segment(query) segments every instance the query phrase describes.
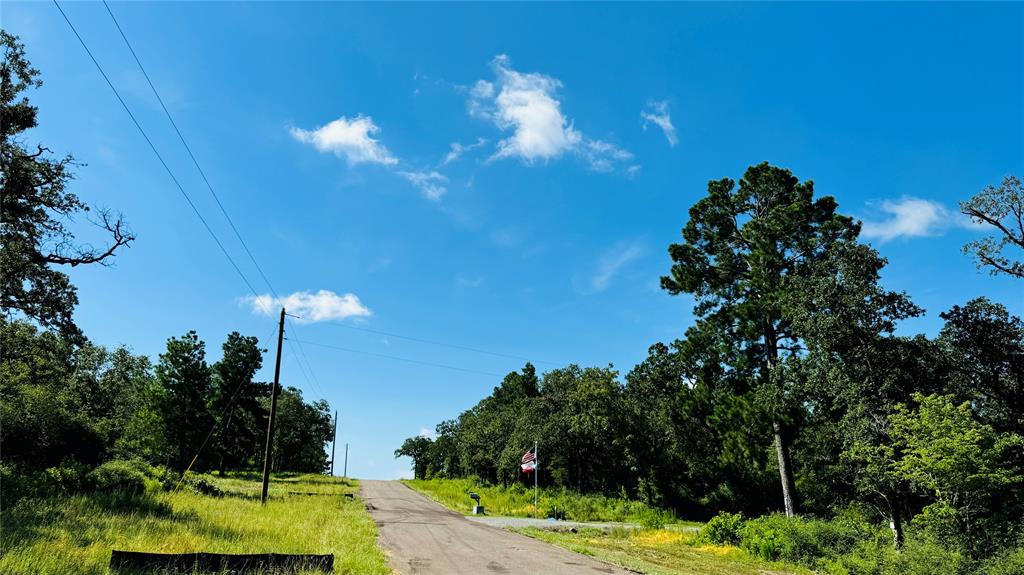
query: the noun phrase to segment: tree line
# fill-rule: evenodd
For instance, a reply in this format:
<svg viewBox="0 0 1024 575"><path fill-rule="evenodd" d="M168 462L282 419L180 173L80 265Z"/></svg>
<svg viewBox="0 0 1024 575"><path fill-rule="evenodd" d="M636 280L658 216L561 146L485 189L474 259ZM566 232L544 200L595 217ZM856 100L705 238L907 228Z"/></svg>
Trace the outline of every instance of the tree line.
<svg viewBox="0 0 1024 575"><path fill-rule="evenodd" d="M24 133L37 125L37 111L25 94L42 84L38 70L32 67L18 38L0 30L4 56L0 72L0 216L0 300L3 312L0 318L0 436L4 468L30 471L72 466L93 466L112 459L138 459L173 469L220 470L250 469L262 466L271 384L254 380L264 352L256 338L232 332L223 341L221 359L208 363L205 344L194 331L170 339L156 363L121 346L113 350L91 343L72 318L79 296L64 268L85 265L106 265L136 237L122 217L90 206L67 188L77 164L71 155L59 157L42 145L30 147L24 143ZM306 402L296 387L280 390L273 468L280 471L323 472L328 464L324 446L334 433L326 401ZM89 221L110 238L103 248L75 240L75 217Z"/></svg>
<svg viewBox="0 0 1024 575"><path fill-rule="evenodd" d="M940 313L944 324L937 337L896 335L898 322L924 314L906 293L886 291L879 279L887 260L859 239L860 223L840 213L833 197L815 195L812 181L801 181L787 170L762 163L748 169L739 183L726 179L709 182L706 195L692 207L680 241L668 247L671 264L660 285L669 293L692 297L695 321L677 341L652 344L647 357L622 377L611 367L566 366L540 375L530 363L505 377L490 395L454 419L438 424L435 437L409 437L394 455L412 457L415 477L474 477L501 484L532 480L518 470L520 457L536 440L541 444L541 484L636 498L698 520L729 511L754 516L776 511L830 517L856 505L890 526L893 545L902 546L907 523L972 556L983 556L1017 541L1024 533L1020 519L1024 514L1024 323L1001 304L979 297ZM1013 276L1023 275L1007 249L1018 244L997 234L1018 228L1024 203L1018 179L1011 177L961 206L975 220L1005 222L992 237L967 245L983 267Z"/></svg>

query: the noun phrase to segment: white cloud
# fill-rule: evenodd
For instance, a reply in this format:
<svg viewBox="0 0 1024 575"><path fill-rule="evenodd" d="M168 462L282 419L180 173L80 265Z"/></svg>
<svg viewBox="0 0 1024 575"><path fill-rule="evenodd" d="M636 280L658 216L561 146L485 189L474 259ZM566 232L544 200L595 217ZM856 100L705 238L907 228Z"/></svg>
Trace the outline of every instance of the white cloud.
<svg viewBox="0 0 1024 575"><path fill-rule="evenodd" d="M610 171L619 163L633 158L630 153L606 142L586 138L563 113L558 93L563 84L557 79L540 73L524 73L512 69L508 56L499 55L491 62L496 78L494 83L480 79L470 90L467 106L470 115L490 120L501 130L512 134L498 142L491 159L518 158L529 164L558 158L567 153L575 154L596 171Z"/></svg>
<svg viewBox="0 0 1024 575"><path fill-rule="evenodd" d="M580 148L579 152L581 156L592 170L599 172L608 172L614 170L620 163L633 159L633 154L614 145L600 140L586 140ZM639 166L631 166L627 171L631 171Z"/></svg>
<svg viewBox="0 0 1024 575"><path fill-rule="evenodd" d="M601 256L598 262L596 271L590 280L590 288L592 292L600 292L608 288L613 278L628 264L643 254L643 246L638 242L619 242Z"/></svg>
<svg viewBox="0 0 1024 575"><path fill-rule="evenodd" d="M331 152L340 157L344 157L349 165L364 163L375 163L385 165L394 165L399 162L384 145L372 136L379 133L380 129L370 117L360 115L350 120L343 116L313 130L291 127L291 135L300 142L311 144L320 152Z"/></svg>
<svg viewBox="0 0 1024 575"><path fill-rule="evenodd" d="M469 144L462 144L459 142L454 142L450 144L450 150L441 162L441 166L444 166L460 158L464 153L472 151L485 145L489 142L487 139L480 137L475 143Z"/></svg>
<svg viewBox="0 0 1024 575"><path fill-rule="evenodd" d="M653 101L648 104L648 110L640 112L645 131L649 124L655 124L662 130L670 146L673 147L677 145L678 141L675 128L671 120L671 116L668 107L668 101Z"/></svg>
<svg viewBox="0 0 1024 575"><path fill-rule="evenodd" d="M973 227L969 220L957 212L950 210L941 204L933 201L909 196L905 196L897 200L885 200L879 206L879 210L889 216L878 220L866 220L862 222L862 235L867 238L877 239L883 243L899 237L923 237L940 235L952 227Z"/></svg>
<svg viewBox="0 0 1024 575"><path fill-rule="evenodd" d="M297 292L279 298L268 294L256 296L248 296L242 299L251 306L253 312L271 316L276 315L282 306L290 314L297 316L296 323L311 323L320 321L344 319L351 317L366 317L372 314L371 310L365 306L355 294L349 293L340 295L328 290L320 290L314 293L306 291Z"/></svg>
<svg viewBox="0 0 1024 575"><path fill-rule="evenodd" d="M419 432L419 436L425 438L432 439L432 440L436 438L436 434L435 430L425 427L421 427Z"/></svg>
<svg viewBox="0 0 1024 575"><path fill-rule="evenodd" d="M448 181L447 177L440 173L435 171L425 172L427 171L409 172L401 171L397 173L407 180L420 190L422 195L426 198L435 201L439 200L447 191L445 185Z"/></svg>

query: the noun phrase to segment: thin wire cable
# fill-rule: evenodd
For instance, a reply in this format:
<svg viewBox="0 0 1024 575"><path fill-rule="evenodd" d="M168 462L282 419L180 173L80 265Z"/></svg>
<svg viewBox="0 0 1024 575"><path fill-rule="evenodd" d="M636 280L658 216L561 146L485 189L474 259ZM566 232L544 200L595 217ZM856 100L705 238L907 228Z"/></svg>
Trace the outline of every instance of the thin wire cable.
<svg viewBox="0 0 1024 575"><path fill-rule="evenodd" d="M296 345L301 355L301 359L305 361L307 368L315 386L323 398L325 396L320 386L319 381L312 367L312 365L304 349L301 344L300 340L296 340ZM296 329L294 321L293 323L290 318L286 316L286 321L291 332L298 337L297 329ZM296 361L299 362L300 358L296 356Z"/></svg>
<svg viewBox="0 0 1024 575"><path fill-rule="evenodd" d="M286 338L289 348L289 352L297 365L302 376L308 387L312 389L313 385L307 373L306 369L300 361L290 338ZM321 390L317 389L317 392L323 395Z"/></svg>
<svg viewBox="0 0 1024 575"><path fill-rule="evenodd" d="M328 325L359 331L422 343L488 355L525 361L531 361L534 363L554 365L560 365L554 362L540 360L536 360L523 356L492 351L471 347L404 335L361 327L344 324L339 322L328 321L322 323Z"/></svg>
<svg viewBox="0 0 1024 575"><path fill-rule="evenodd" d="M183 146L225 219L244 251L275 299L279 299L278 294L244 239L199 162L193 151L173 117L143 64L137 54L127 36L106 0L103 0L103 5L140 70ZM299 351L305 359L307 365L303 368L300 357L295 360L300 366L300 370L303 370L303 376L309 385L309 379L304 370L308 369L318 393L324 397L323 391L320 387L314 371L302 346L298 345ZM252 287L247 280L247 284L254 295L258 295ZM289 326L292 331L296 331L293 324L289 320Z"/></svg>
<svg viewBox="0 0 1024 575"><path fill-rule="evenodd" d="M206 230L242 280L253 294L258 296L257 292L226 249L172 171L114 85L60 5L56 0L52 0L55 5L89 57L116 97L159 161Z"/></svg>
<svg viewBox="0 0 1024 575"><path fill-rule="evenodd" d="M153 93L184 147L221 212L229 224L236 237L258 272L273 294L276 299L277 295L263 270L255 258L223 204L182 133L152 81L141 61L113 13L107 1L103 0L103 4L127 47L132 55Z"/></svg>
<svg viewBox="0 0 1024 575"><path fill-rule="evenodd" d="M447 369L465 372L496 377L505 377L501 374L442 364L412 359L366 351L353 349L334 345L308 341L301 342L310 345L353 353L416 364Z"/></svg>
<svg viewBox="0 0 1024 575"><path fill-rule="evenodd" d="M236 388L232 394L227 404L215 420L214 424L202 443L186 469L175 486L174 491L178 489L213 435L220 425L223 420L224 416L232 407L239 392L245 384L252 382L243 379Z"/></svg>

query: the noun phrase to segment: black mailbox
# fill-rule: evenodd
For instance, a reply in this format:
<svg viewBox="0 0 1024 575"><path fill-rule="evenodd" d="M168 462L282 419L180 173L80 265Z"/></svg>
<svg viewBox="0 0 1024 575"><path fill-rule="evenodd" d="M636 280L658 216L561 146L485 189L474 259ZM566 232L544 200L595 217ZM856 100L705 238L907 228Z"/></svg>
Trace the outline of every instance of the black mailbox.
<svg viewBox="0 0 1024 575"><path fill-rule="evenodd" d="M474 492L470 492L468 496L479 504L480 500L480 496L476 493Z"/></svg>

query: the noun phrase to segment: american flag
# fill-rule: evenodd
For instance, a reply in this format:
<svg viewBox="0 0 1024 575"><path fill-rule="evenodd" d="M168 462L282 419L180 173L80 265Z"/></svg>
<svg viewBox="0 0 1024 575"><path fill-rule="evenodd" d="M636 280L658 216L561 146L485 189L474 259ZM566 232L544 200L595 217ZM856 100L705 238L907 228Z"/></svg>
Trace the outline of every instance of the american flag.
<svg viewBox="0 0 1024 575"><path fill-rule="evenodd" d="M530 449L523 455L522 460L521 467L523 471L528 472L535 470L537 465L536 458L536 454L534 449Z"/></svg>

